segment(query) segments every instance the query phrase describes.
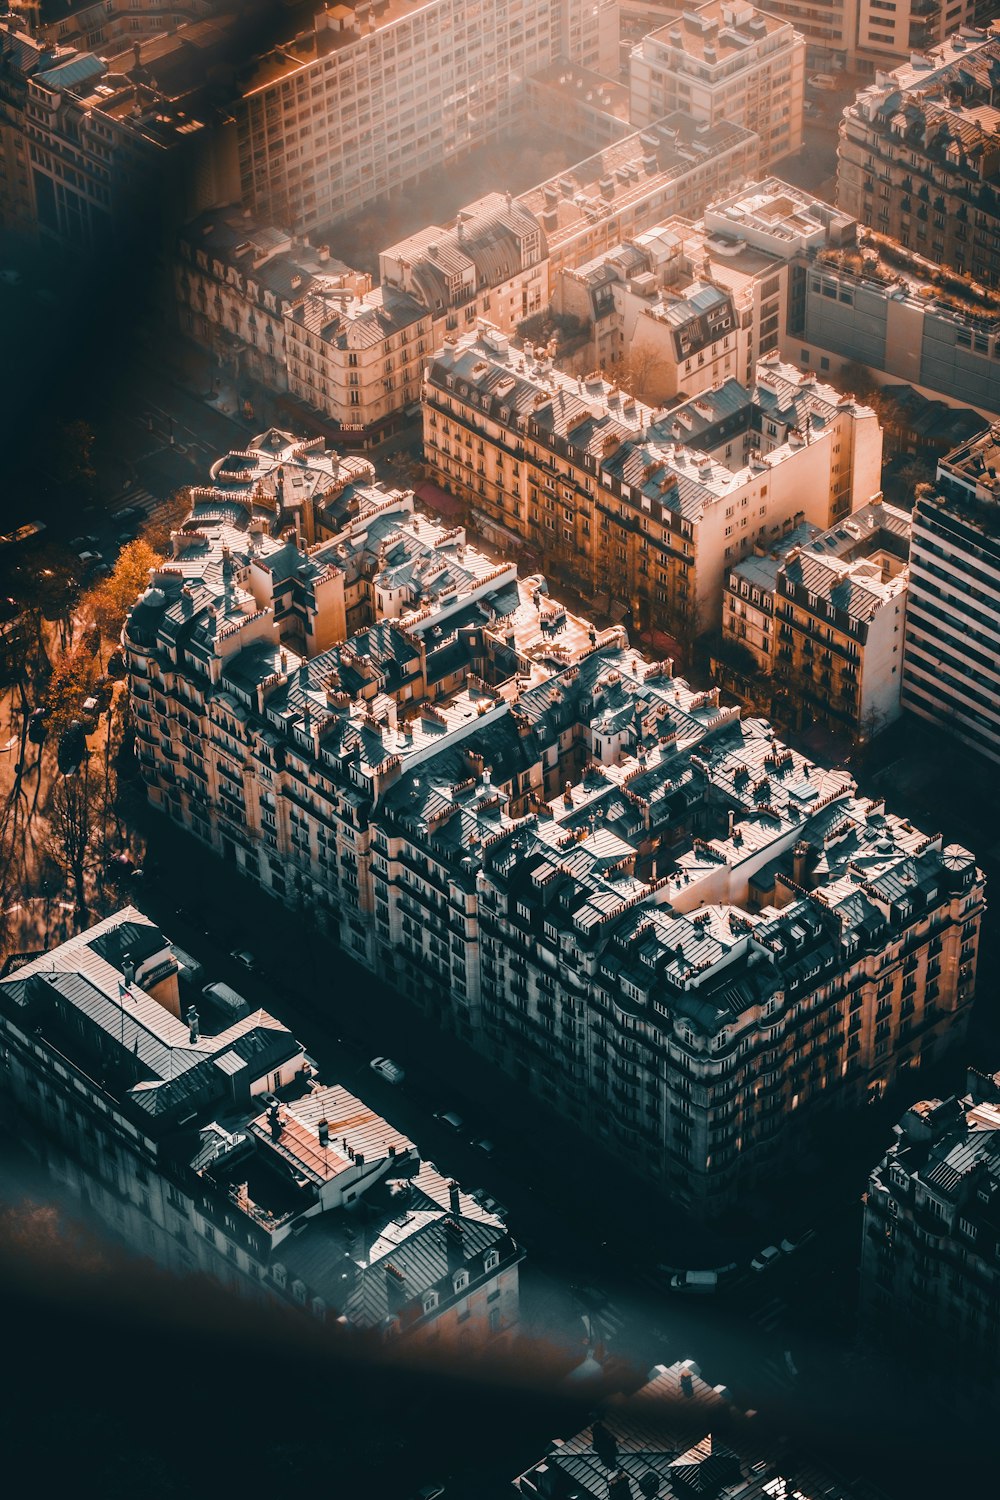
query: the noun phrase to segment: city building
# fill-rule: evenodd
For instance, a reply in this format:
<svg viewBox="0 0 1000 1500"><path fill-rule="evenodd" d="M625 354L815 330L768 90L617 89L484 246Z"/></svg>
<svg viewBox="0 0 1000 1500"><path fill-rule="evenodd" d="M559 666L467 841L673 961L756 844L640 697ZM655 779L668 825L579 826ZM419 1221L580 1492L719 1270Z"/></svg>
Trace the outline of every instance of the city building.
<svg viewBox="0 0 1000 1500"><path fill-rule="evenodd" d="M759 167L760 140L754 132L724 120L711 125L679 110L638 132L633 133L518 197L518 202L541 226L548 263L549 287L564 266L580 266L644 230L654 227L671 214L696 215L719 193L752 179Z"/></svg>
<svg viewBox="0 0 1000 1500"><path fill-rule="evenodd" d="M526 79L560 58L616 75L617 8L612 0L560 0L555 6L535 0L485 0L474 17L461 0L392 0L380 7L363 0L357 6L327 5L317 12L310 28L253 61L238 80L237 121L242 202L261 218L308 230L346 216L510 129L523 117Z"/></svg>
<svg viewBox="0 0 1000 1500"><path fill-rule="evenodd" d="M1000 1390L1000 1073L991 1077L969 1069L965 1096L926 1100L911 1107L894 1130L895 1140L871 1175L865 1199L860 1281L862 1329L867 1342L917 1358L934 1399L961 1404L966 1418L994 1415ZM952 1377L958 1368L963 1372L959 1384Z"/></svg>
<svg viewBox="0 0 1000 1500"><path fill-rule="evenodd" d="M1000 632L997 627L1000 587L1000 429L990 427L940 461L934 493L919 495L914 506L902 698L903 707L928 720L992 761L1000 760Z"/></svg>
<svg viewBox="0 0 1000 1500"><path fill-rule="evenodd" d="M1000 296L995 292L979 291L954 273L950 275L926 259L868 231L854 248L822 250L793 270L793 287L784 355L822 373L842 373L847 365L863 364L880 383L906 382L923 395L977 410L987 419L1000 412Z"/></svg>
<svg viewBox="0 0 1000 1500"><path fill-rule="evenodd" d="M227 162L224 129L216 133L214 109L198 90L226 42L226 32L209 19L181 27L172 38L137 41L125 53L108 58L35 40L23 32L19 18L0 17L0 222L6 228L31 234L75 251L118 250L141 234L153 236L154 249L160 249L159 236L213 203L232 201L234 184ZM173 52L183 51L187 67L186 82L175 80ZM190 62L196 57L203 69L192 87Z"/></svg>
<svg viewBox="0 0 1000 1500"><path fill-rule="evenodd" d="M526 114L539 133L549 128L555 136L569 137L594 152L635 132L631 122L629 91L627 85L618 81L618 69L609 77L561 59L528 79L526 91Z"/></svg>
<svg viewBox="0 0 1000 1500"><path fill-rule="evenodd" d="M244 1294L283 1299L321 1321L386 1338L445 1339L471 1351L512 1337L518 1323L518 1265L523 1256L501 1220L419 1158L415 1145L340 1085L322 1086L299 1041L264 1009L225 1014L207 997L181 994L176 953L161 931L135 908L125 908L64 943L13 968L0 979L0 1100L20 1139L33 1141L51 1175L90 1206L128 1245L176 1273L204 1272Z"/></svg>
<svg viewBox="0 0 1000 1500"><path fill-rule="evenodd" d="M631 116L635 126L646 127L678 110L713 127L728 121L755 132L760 138L760 164L766 168L802 145L806 42L789 21L759 10L743 0L712 0L682 12L674 20L646 35L630 53Z"/></svg>
<svg viewBox="0 0 1000 1500"><path fill-rule="evenodd" d="M184 24L204 18L221 9L221 0L64 0L63 0L20 0L15 8L22 17L31 22L32 33L49 44L74 47L80 49L113 49L117 51L131 47L137 35L148 36L176 29Z"/></svg>
<svg viewBox="0 0 1000 1500"><path fill-rule="evenodd" d="M185 227L179 236L173 270L182 332L215 354L220 367L238 382L244 375L278 392L289 388L285 335L285 313L309 294L327 294L352 302L371 290L371 278L331 259L327 246L315 248L274 226L258 225L236 205L207 212Z"/></svg>
<svg viewBox="0 0 1000 1500"><path fill-rule="evenodd" d="M419 301L387 284L353 297L320 278L284 309L284 330L289 390L304 407L317 414L326 435L353 445L370 446L386 436L410 408L415 410L420 399L423 367L433 346L433 317Z"/></svg>
<svg viewBox="0 0 1000 1500"><path fill-rule="evenodd" d="M536 216L508 193L490 194L460 211L451 229L431 225L379 254L380 284L405 293L425 307L432 317L432 347L437 349L446 334L475 323L483 315L505 331L513 332L518 323L543 309L548 294L545 239Z"/></svg>
<svg viewBox="0 0 1000 1500"><path fill-rule="evenodd" d="M774 549L760 549L728 571L723 612L723 641L749 651L753 660L742 673L718 663L717 680L751 702L764 690L766 708L798 728L808 719L867 741L899 715L911 524L909 513L887 505L878 497L821 533L802 526L791 532ZM774 679L769 685L756 682L758 674Z"/></svg>
<svg viewBox="0 0 1000 1500"><path fill-rule="evenodd" d="M711 1216L748 1194L806 1140L809 1120L877 1094L906 1066L937 1059L962 1038L971 1003L984 880L971 855L860 797L847 770L825 770L780 743L767 721L748 719L633 651L621 628L600 632L549 597L543 580L491 562L451 530L414 513L410 496L377 491L356 459L351 482L334 456L274 432L220 462L130 616L124 631L141 772L153 804L277 898L310 911L318 929L552 1108L615 1147L657 1187ZM334 534L309 546L304 512L314 509L313 531Z"/></svg>
<svg viewBox="0 0 1000 1500"><path fill-rule="evenodd" d="M424 452L429 475L504 534L519 537L588 594L612 593L632 610L633 620L656 621L688 638L720 623L725 569L795 517L825 528L839 516L865 503L879 486L881 435L873 413L770 356L759 364L752 392L732 379L714 392L659 415L598 375L574 378L552 367L551 359L511 346L505 336L484 327L478 334L447 342L427 371L424 401Z"/></svg>
<svg viewBox="0 0 1000 1500"><path fill-rule="evenodd" d="M627 1500L631 1497L702 1497L706 1500L808 1500L822 1495L834 1500L886 1500L865 1475L849 1481L825 1468L784 1438L764 1437L750 1413L739 1412L725 1387L708 1385L695 1361L688 1359L654 1367L647 1374L645 1384L628 1396L618 1396L598 1410L589 1427L569 1438L554 1440L543 1458L517 1477L512 1484L523 1500Z"/></svg>
<svg viewBox="0 0 1000 1500"><path fill-rule="evenodd" d="M1000 167L1000 120L995 105L1000 69L1000 39L995 30L975 31L963 27L932 53L915 52L911 60L891 73L881 74L844 111L839 131L837 197L840 207L865 225L930 259L934 265L951 267L988 287L1000 286L1000 199L997 180Z"/></svg>
<svg viewBox="0 0 1000 1500"><path fill-rule="evenodd" d="M954 0L950 5L940 5L934 0L861 0L858 4L837 0L820 7L812 0L772 0L768 11L789 21L807 40L807 66L868 75L909 60L912 54L941 44L961 28L973 26L993 8L986 0Z"/></svg>

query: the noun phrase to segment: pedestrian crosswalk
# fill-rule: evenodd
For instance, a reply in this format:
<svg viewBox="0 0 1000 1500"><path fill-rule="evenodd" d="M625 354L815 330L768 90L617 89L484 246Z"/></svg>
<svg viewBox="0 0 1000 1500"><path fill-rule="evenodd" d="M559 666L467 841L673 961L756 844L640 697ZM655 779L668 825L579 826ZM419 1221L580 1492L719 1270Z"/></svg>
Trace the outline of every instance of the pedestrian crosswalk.
<svg viewBox="0 0 1000 1500"><path fill-rule="evenodd" d="M779 1390L789 1390L795 1386L797 1377L793 1374L784 1357L768 1357L760 1361L760 1374L763 1381Z"/></svg>
<svg viewBox="0 0 1000 1500"><path fill-rule="evenodd" d="M134 509L140 509L149 516L159 507L165 503L144 488L134 487L122 492L108 508L109 513L115 517L123 511L130 511Z"/></svg>
<svg viewBox="0 0 1000 1500"><path fill-rule="evenodd" d="M785 1304L781 1298L775 1297L761 1307L756 1309L749 1314L750 1321L766 1332L773 1332L781 1321L785 1308Z"/></svg>

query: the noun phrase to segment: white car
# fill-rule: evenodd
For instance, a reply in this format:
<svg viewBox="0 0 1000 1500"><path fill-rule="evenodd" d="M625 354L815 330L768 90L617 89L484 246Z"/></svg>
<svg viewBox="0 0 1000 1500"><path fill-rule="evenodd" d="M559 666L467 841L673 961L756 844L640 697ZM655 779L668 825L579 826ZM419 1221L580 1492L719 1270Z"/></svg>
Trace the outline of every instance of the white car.
<svg viewBox="0 0 1000 1500"><path fill-rule="evenodd" d="M389 1057L376 1057L371 1060L369 1067L390 1084L399 1084L405 1079L405 1071Z"/></svg>
<svg viewBox="0 0 1000 1500"><path fill-rule="evenodd" d="M776 1245L768 1245L751 1261L751 1268L756 1272L762 1272L779 1260L781 1256L781 1252Z"/></svg>
<svg viewBox="0 0 1000 1500"><path fill-rule="evenodd" d="M835 91L838 85L836 78L831 75L822 73L817 73L807 78L807 86L815 90L824 91Z"/></svg>
<svg viewBox="0 0 1000 1500"><path fill-rule="evenodd" d="M84 567L91 568L95 567L103 561L102 556L99 552L87 550L88 551L81 551L78 555L78 560Z"/></svg>

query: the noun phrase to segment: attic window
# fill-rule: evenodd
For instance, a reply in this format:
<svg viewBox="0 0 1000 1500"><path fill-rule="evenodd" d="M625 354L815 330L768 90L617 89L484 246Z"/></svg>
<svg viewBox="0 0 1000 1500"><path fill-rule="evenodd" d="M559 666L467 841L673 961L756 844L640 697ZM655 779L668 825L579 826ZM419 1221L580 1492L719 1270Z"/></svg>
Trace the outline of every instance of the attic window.
<svg viewBox="0 0 1000 1500"><path fill-rule="evenodd" d="M486 1254L484 1258L484 1270L487 1274L493 1271L499 1266L500 1260L499 1254L495 1249L491 1249Z"/></svg>
<svg viewBox="0 0 1000 1500"><path fill-rule="evenodd" d="M438 1307L439 1301L439 1294L435 1291L430 1291L424 1294L422 1301L422 1307L425 1315L430 1313Z"/></svg>
<svg viewBox="0 0 1000 1500"><path fill-rule="evenodd" d="M455 1273L453 1280L453 1285L456 1295L462 1292L469 1286L469 1273L465 1270L460 1270Z"/></svg>

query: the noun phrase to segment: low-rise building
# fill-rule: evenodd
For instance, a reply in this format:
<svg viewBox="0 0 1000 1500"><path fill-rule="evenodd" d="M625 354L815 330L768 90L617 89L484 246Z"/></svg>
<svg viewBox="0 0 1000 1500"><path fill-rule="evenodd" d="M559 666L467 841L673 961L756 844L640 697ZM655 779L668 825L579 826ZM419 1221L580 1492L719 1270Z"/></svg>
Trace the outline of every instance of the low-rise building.
<svg viewBox="0 0 1000 1500"><path fill-rule="evenodd" d="M994 1416L1000 1387L1000 1074L990 1077L970 1069L964 1097L926 1100L911 1107L894 1130L895 1140L871 1175L865 1200L861 1263L861 1325L865 1339L884 1350L887 1346L919 1360L934 1398L960 1402L966 1417ZM951 1376L958 1367L964 1374L958 1386Z"/></svg>
<svg viewBox="0 0 1000 1500"><path fill-rule="evenodd" d="M902 697L903 707L921 716L991 760L1000 760L1000 632L997 625L1000 598L1000 429L990 427L940 461L934 493L919 495L914 508Z"/></svg>
<svg viewBox="0 0 1000 1500"><path fill-rule="evenodd" d="M631 115L636 126L647 127L678 109L711 126L730 121L759 134L762 168L798 149L802 142L806 47L803 38L787 19L763 12L743 0L710 0L704 4L685 10L661 28L648 33L630 53Z"/></svg>
<svg viewBox="0 0 1000 1500"><path fill-rule="evenodd" d="M130 1246L176 1273L204 1272L243 1294L283 1299L321 1321L388 1338L445 1338L469 1352L511 1337L518 1324L518 1265L523 1256L500 1219L421 1160L413 1143L342 1086L322 1087L300 1043L268 1012L245 1005L243 1016L215 1015L208 996L181 1014L177 958L169 941L140 911L126 908L0 978L3 1108L38 1149L49 1172L84 1201Z"/></svg>
<svg viewBox="0 0 1000 1500"><path fill-rule="evenodd" d="M687 636L720 624L724 570L761 540L776 534L787 520L800 517L824 529L841 514L866 502L878 485L881 443L875 414L770 357L759 364L752 393L735 381L669 412L658 414L598 376L572 378L485 327L480 334L447 343L426 373L424 407L425 458L433 479L507 532L521 537L588 593L611 592L633 609L633 619L660 621Z"/></svg>
<svg viewBox="0 0 1000 1500"><path fill-rule="evenodd" d="M800 528L767 553L745 559L728 573L723 619L723 640L751 651L757 671L776 680L765 688L778 715L799 727L808 719L868 741L899 716L911 525L908 513L887 505L879 497L824 532L802 537ZM753 682L735 671L721 680L753 700Z"/></svg>
<svg viewBox="0 0 1000 1500"><path fill-rule="evenodd" d="M124 627L140 767L153 804L279 899L303 908L355 958L554 1109L615 1147L655 1185L711 1216L754 1190L803 1139L802 1122L876 1094L914 1059L935 1060L962 1037L971 1005L984 882L972 856L862 798L847 770L826 770L779 743L772 728L674 677L671 662L644 662L619 628L602 633L549 597L543 579L492 564L453 530L414 515L411 496L378 493L317 448L271 433L219 464ZM312 507L314 533L342 518L339 532L309 548L303 511Z"/></svg>
<svg viewBox="0 0 1000 1500"><path fill-rule="evenodd" d="M977 32L962 27L932 52L915 51L911 60L891 73L880 74L844 111L839 133L837 185L837 203L860 222L929 258L936 265L951 267L988 287L1000 286L1000 250L996 247L1000 220L1000 117L995 106L1000 66L1000 36L993 30Z"/></svg>
<svg viewBox="0 0 1000 1500"><path fill-rule="evenodd" d="M608 77L561 58L528 79L526 92L527 112L533 127L543 131L548 128L557 136L570 138L591 150L598 150L635 132L630 115L629 91L627 85L618 81L618 67Z"/></svg>

